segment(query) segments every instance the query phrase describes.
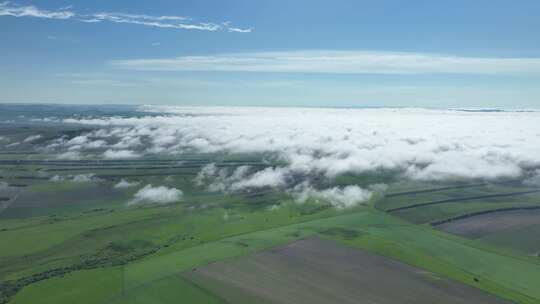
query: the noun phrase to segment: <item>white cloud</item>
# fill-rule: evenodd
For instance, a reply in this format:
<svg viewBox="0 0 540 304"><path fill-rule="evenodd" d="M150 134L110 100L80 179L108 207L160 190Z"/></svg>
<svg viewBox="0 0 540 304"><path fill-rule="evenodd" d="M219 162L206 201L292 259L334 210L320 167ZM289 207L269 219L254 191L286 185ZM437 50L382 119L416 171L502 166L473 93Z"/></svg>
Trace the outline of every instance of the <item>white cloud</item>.
<svg viewBox="0 0 540 304"><path fill-rule="evenodd" d="M95 149L103 147L107 145L107 143L103 140L97 140L93 141L90 141L84 144L84 148L89 149Z"/></svg>
<svg viewBox="0 0 540 304"><path fill-rule="evenodd" d="M205 182L209 180L210 179L214 178L214 176L218 170L215 164L213 163L203 166L195 178L194 181L197 186L201 186L205 184Z"/></svg>
<svg viewBox="0 0 540 304"><path fill-rule="evenodd" d="M92 173L88 173L86 174L69 175L67 176L55 175L50 178L49 180L53 182L59 182L66 181L66 180L75 182L80 183L84 183L98 181L100 180Z"/></svg>
<svg viewBox="0 0 540 304"><path fill-rule="evenodd" d="M247 33L251 33L253 29L252 28L240 29L242 28L229 27L228 30L230 32Z"/></svg>
<svg viewBox="0 0 540 304"><path fill-rule="evenodd" d="M194 179L195 184L198 186L202 186L207 185L207 190L214 192L220 191L225 192L241 190L245 188L254 188L259 187L270 186L272 185L266 185L256 186L253 182L257 183L257 178L259 184L262 180L260 175L265 173L256 173L252 176L248 178L248 174L251 168L248 166L240 166L235 168L232 172L232 174L228 168L219 168L213 163L201 167L202 168Z"/></svg>
<svg viewBox="0 0 540 304"><path fill-rule="evenodd" d="M79 152L75 151L68 151L57 155L57 159L66 160L77 160L81 159L81 155Z"/></svg>
<svg viewBox="0 0 540 304"><path fill-rule="evenodd" d="M251 29L244 29L233 27L227 22L220 24L208 22L204 22L194 23L189 17L168 15L158 16L154 16L142 14L132 14L104 12L89 14L82 14L71 11L71 7L66 7L55 10L48 10L40 9L33 5L23 6L16 5L9 2L2 2L0 5L0 16L27 17L31 17L51 19L68 19L75 20L87 23L97 23L106 22L132 24L141 25L150 27L176 29L191 30L213 31L224 30L231 32L237 32L246 33L251 32Z"/></svg>
<svg viewBox="0 0 540 304"><path fill-rule="evenodd" d="M103 155L105 159L125 159L136 158L140 157L140 155L130 150L114 150L110 149L106 151L105 151Z"/></svg>
<svg viewBox="0 0 540 304"><path fill-rule="evenodd" d="M153 21L186 21L192 19L187 17L181 16L155 16L140 14L135 14L115 13L100 13L91 15L97 18L117 20L128 19L133 19Z"/></svg>
<svg viewBox="0 0 540 304"><path fill-rule="evenodd" d="M116 67L137 70L164 71L224 71L247 72L314 73L369 74L486 74L493 75L540 74L540 58L514 58L468 57L421 53L362 51L332 51L320 50L318 51L257 52L251 53L225 54L206 56L185 56L172 58L115 60L110 63Z"/></svg>
<svg viewBox="0 0 540 304"><path fill-rule="evenodd" d="M86 143L88 141L88 137L86 136L80 135L82 136L77 136L68 141L67 145L78 145Z"/></svg>
<svg viewBox="0 0 540 304"><path fill-rule="evenodd" d="M352 207L369 200L372 196L373 192L363 189L356 185L351 185L340 188L340 186L322 190L315 189L305 183L299 185L295 188L293 193L299 202L305 202L307 199L312 198L329 202L332 205L337 208L347 208Z"/></svg>
<svg viewBox="0 0 540 304"><path fill-rule="evenodd" d="M170 188L163 186L153 187L150 183L143 188L134 194L134 198L127 205L133 205L146 203L155 204L166 204L175 202L181 200L183 196L183 192L181 190L174 188Z"/></svg>
<svg viewBox="0 0 540 304"><path fill-rule="evenodd" d="M29 136L23 140L23 142L28 143L32 142L41 138L42 138L42 135L36 134L38 135L33 135Z"/></svg>
<svg viewBox="0 0 540 304"><path fill-rule="evenodd" d="M126 181L125 179L121 179L118 183L114 185L114 188L121 189L123 189L133 187L138 185L140 183L136 181L132 182Z"/></svg>
<svg viewBox="0 0 540 304"><path fill-rule="evenodd" d="M160 28L181 29L190 29L210 31L216 31L221 29L220 25L212 23L200 23L196 24L184 23L179 22L187 22L190 18L179 16L154 16L130 14L114 13L98 13L96 14L89 15L82 19L82 21L91 22L99 22L106 21L116 23L128 23ZM174 24L170 22L174 20Z"/></svg>
<svg viewBox="0 0 540 304"><path fill-rule="evenodd" d="M53 11L43 10L31 5L27 6L21 6L11 5L10 2L2 2L0 5L0 16L26 17L31 17L53 19L69 19L77 15L69 10L63 10Z"/></svg>
<svg viewBox="0 0 540 304"><path fill-rule="evenodd" d="M218 191L247 188L252 187L280 187L294 180L318 176L332 178L346 173L359 174L381 170L394 170L405 178L418 179L480 179L519 178L540 167L540 112L468 112L448 110L406 109L339 109L273 108L177 107L154 106L141 108L154 114L136 118L70 119L65 122L99 125L104 126L93 134L92 138L110 139L123 137L136 138L148 145L146 153L176 154L190 152L217 153L263 153L273 160L279 161L284 164L277 168L256 171L248 168L234 176L234 172L214 166L205 167L198 178L200 185L210 185Z"/></svg>
<svg viewBox="0 0 540 304"><path fill-rule="evenodd" d="M117 143L112 146L115 148L119 148L119 149L123 148L127 148L139 146L142 144L140 140L141 139L137 137L123 136Z"/></svg>
<svg viewBox="0 0 540 304"><path fill-rule="evenodd" d="M243 28L232 27L230 21L223 22L223 24L226 27L229 32L246 33L251 33L253 29L251 28L241 29Z"/></svg>
<svg viewBox="0 0 540 304"><path fill-rule="evenodd" d="M49 179L49 180L53 182L58 182L63 181L65 180L63 176L59 175L55 175L53 176Z"/></svg>
<svg viewBox="0 0 540 304"><path fill-rule="evenodd" d="M436 180L458 178L465 176L469 178L484 178L493 179L499 176L504 176L514 178L519 177L522 173L520 166L514 162L509 160L494 160L487 156L480 159L474 156L463 153L448 152L441 155L436 155L436 162L431 163L424 167L420 167L416 165L411 165L407 170L405 174L414 179L421 180Z"/></svg>
<svg viewBox="0 0 540 304"><path fill-rule="evenodd" d="M232 172L227 168L218 168L214 163L203 166L194 180L197 186L207 185L207 190L214 192L220 191L224 192L237 191L241 191L246 189L270 187L273 188L283 187L287 185L287 178L290 172L288 168L267 168L250 174L250 171L253 171L251 167L245 165L236 167Z"/></svg>
<svg viewBox="0 0 540 304"><path fill-rule="evenodd" d="M284 168L267 168L257 172L250 176L233 183L230 188L233 190L239 190L248 188L252 188L273 187L271 188L281 187L286 185L286 178L288 173L288 169Z"/></svg>
<svg viewBox="0 0 540 304"><path fill-rule="evenodd" d="M91 182L97 180L97 178L95 178L93 173L90 173L86 174L80 174L72 176L71 180L74 182L84 183L89 182Z"/></svg>

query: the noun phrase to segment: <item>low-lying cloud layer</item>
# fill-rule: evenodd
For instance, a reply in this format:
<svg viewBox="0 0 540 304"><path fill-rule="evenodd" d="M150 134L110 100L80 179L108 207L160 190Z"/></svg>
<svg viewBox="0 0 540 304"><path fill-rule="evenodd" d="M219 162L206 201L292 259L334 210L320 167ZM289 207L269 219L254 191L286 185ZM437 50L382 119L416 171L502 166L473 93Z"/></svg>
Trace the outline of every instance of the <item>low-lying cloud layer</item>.
<svg viewBox="0 0 540 304"><path fill-rule="evenodd" d="M149 116L128 118L66 119L65 122L103 126L84 135L85 139L59 141L51 144L51 149L69 150L77 146L76 152L94 151L98 145L103 157L146 155L176 155L184 153L260 153L270 164L266 168L245 166L226 169L211 165L203 168L194 182L212 191L247 191L258 188L272 188L290 191L304 182L311 182L314 177L330 180L344 174L361 174L391 170L402 177L417 180L457 180L478 179L485 180L531 178L540 165L540 112L502 112L411 109L327 109L283 108L200 108L147 106L140 110L152 112ZM295 190L295 196L304 193L316 198L327 198L338 206L348 206L368 199L373 190L366 190L370 185L359 185L363 188L341 188L319 189L308 187Z"/></svg>
<svg viewBox="0 0 540 304"><path fill-rule="evenodd" d="M141 142L145 142L145 153L179 154L188 152L273 153L280 159L288 163L287 169L300 173L308 174L316 172L332 177L345 173L361 173L379 169L401 169L409 178L417 179L476 178L493 179L503 177L518 177L526 170L540 166L540 112L468 112L445 110L403 109L290 109L268 108L200 108L146 107L145 110L173 115L135 118L71 119L64 120L70 123L77 123L101 125L105 127L88 135L96 141L117 137L117 142L108 145L112 146L122 143L125 149L140 148ZM264 183L267 177L261 174L253 183Z"/></svg>

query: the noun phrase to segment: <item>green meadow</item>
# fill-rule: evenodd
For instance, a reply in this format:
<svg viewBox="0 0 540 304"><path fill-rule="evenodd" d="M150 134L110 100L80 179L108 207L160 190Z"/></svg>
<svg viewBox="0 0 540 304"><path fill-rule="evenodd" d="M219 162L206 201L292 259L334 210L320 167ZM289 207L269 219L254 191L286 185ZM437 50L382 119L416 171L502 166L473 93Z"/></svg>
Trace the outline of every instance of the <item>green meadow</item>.
<svg viewBox="0 0 540 304"><path fill-rule="evenodd" d="M183 224L192 227L189 240L164 245L156 252L121 265L109 265L89 270L78 270L37 282L25 287L13 297L11 303L30 303L38 301L42 303L66 303L74 301L81 303L130 303L152 298L158 295L157 303L164 303L178 295L186 295L204 303L219 303L219 299L182 280L178 274L206 264L287 243L297 239L316 234L326 238L332 238L351 246L356 246L474 286L507 299L522 303L536 303L540 297L537 283L540 279L540 263L537 259L510 254L492 247L405 222L369 207L365 207L343 214L321 214L304 219L298 223L290 219L293 213L282 211L270 211L255 213L235 222L223 223L219 232L210 225L222 221L216 212L201 216L199 222L193 219ZM139 241L132 243L134 247L144 245L143 239L160 239L156 233L138 236ZM171 226L161 229L162 241L174 234L175 229ZM282 222L278 226L257 224L264 218ZM12 279L30 274L23 271L10 274ZM128 246L130 242L123 240ZM166 288L172 285L176 288Z"/></svg>

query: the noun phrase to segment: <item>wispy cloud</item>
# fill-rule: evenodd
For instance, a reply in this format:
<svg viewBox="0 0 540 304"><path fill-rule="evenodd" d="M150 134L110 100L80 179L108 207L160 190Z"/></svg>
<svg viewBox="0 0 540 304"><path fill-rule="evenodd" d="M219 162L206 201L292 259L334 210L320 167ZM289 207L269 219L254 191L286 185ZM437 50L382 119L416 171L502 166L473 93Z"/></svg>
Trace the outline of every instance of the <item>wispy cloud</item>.
<svg viewBox="0 0 540 304"><path fill-rule="evenodd" d="M131 14L115 13L97 13L90 15L79 15L80 20L84 22L103 22L124 23L141 25L160 28L181 29L191 29L198 30L215 31L223 29L221 25L213 23L190 23L191 18L180 16L155 16Z"/></svg>
<svg viewBox="0 0 540 304"><path fill-rule="evenodd" d="M170 15L156 16L141 14L132 14L104 12L89 14L82 14L72 11L72 7L66 7L55 10L44 10L32 5L24 6L15 5L9 2L0 2L0 16L25 17L31 17L49 19L61 19L65 20L69 19L87 23L97 23L106 22L132 24L159 28L212 31L223 31L243 33L248 33L252 31L252 28L245 29L233 27L230 22L217 23L207 22L194 22L190 17Z"/></svg>
<svg viewBox="0 0 540 304"><path fill-rule="evenodd" d="M76 15L75 13L66 9L62 9L55 11L51 11L39 9L34 6L18 6L12 5L8 2L2 2L0 5L0 16L26 17L32 17L54 19L69 19L75 17Z"/></svg>
<svg viewBox="0 0 540 304"><path fill-rule="evenodd" d="M117 67L136 70L165 71L224 71L302 73L332 73L355 74L468 74L507 75L540 74L540 58L506 58L484 57L467 57L422 53L364 51L335 51L318 50L310 51L260 52L231 54L221 54L209 56L185 56L172 58L152 59L136 59L112 61L111 64Z"/></svg>
<svg viewBox="0 0 540 304"><path fill-rule="evenodd" d="M229 27L228 30L230 32L248 33L251 33L252 32L252 28L242 29L241 28Z"/></svg>
<svg viewBox="0 0 540 304"><path fill-rule="evenodd" d="M244 29L231 26L231 22L229 21L225 21L227 22L223 22L223 25L228 28L226 29L230 32L246 33L250 33L252 32L252 28L248 28Z"/></svg>

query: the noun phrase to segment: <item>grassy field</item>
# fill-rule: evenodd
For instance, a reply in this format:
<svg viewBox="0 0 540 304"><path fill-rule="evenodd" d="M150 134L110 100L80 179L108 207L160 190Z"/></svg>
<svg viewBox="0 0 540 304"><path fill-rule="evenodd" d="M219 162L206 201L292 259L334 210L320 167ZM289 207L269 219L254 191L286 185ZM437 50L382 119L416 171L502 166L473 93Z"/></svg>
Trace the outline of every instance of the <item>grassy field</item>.
<svg viewBox="0 0 540 304"><path fill-rule="evenodd" d="M320 219L228 237L184 248L180 243L164 250L122 266L72 272L64 276L43 281L28 286L15 296L13 303L30 303L43 296L42 292L46 290L49 297L46 303L70 302L76 300L82 303L103 303L112 298L129 297L131 292L137 292L149 288L149 293L155 287L154 283L187 270L219 260L249 253L281 244L310 235L317 234L327 237L337 239L351 246L357 246L407 263L482 289L505 298L524 303L536 303L540 297L536 283L540 278L540 263L535 259L507 254L477 243L435 231L428 228L409 224L368 208L352 214L338 215ZM102 282L98 277L113 277L123 275L116 284L110 284L109 292L101 294L94 294L93 290L101 287ZM66 295L61 290L79 280L86 280L86 284Z"/></svg>
<svg viewBox="0 0 540 304"><path fill-rule="evenodd" d="M376 203L377 208L414 223L421 224L440 221L446 219L481 211L512 207L523 207L540 206L540 193L537 188L521 184L517 182L505 182L501 183L474 183L455 186L432 186L431 191L428 184L418 183L412 186L419 190L407 188L396 191L390 188L388 195Z"/></svg>

